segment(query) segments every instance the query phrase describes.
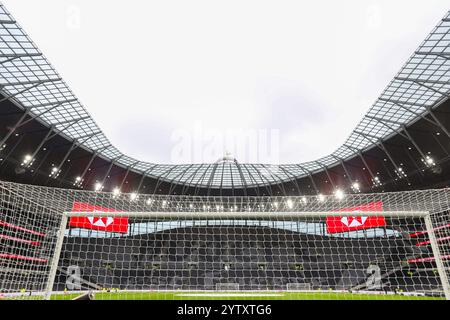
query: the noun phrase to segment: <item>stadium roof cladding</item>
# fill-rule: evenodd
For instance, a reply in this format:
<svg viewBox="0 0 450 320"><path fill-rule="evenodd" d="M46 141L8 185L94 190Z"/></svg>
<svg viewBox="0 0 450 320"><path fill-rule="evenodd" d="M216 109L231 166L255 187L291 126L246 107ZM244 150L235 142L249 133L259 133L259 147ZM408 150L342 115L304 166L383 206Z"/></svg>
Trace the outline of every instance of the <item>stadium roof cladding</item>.
<svg viewBox="0 0 450 320"><path fill-rule="evenodd" d="M240 163L234 159L225 157L215 163L205 164L157 164L140 161L124 154L111 143L58 73L5 8L0 3L0 90L4 98L0 101L9 100L31 117L52 129L49 134L56 133L72 141L100 157L126 169L146 176L177 184L211 188L238 188L252 186L263 186L306 177L359 155L364 151L379 145L383 148L382 142L404 130L406 126L424 118L433 110L450 97L450 11L436 26L387 86L343 144L331 154L316 160L297 164L288 164L274 165Z"/></svg>

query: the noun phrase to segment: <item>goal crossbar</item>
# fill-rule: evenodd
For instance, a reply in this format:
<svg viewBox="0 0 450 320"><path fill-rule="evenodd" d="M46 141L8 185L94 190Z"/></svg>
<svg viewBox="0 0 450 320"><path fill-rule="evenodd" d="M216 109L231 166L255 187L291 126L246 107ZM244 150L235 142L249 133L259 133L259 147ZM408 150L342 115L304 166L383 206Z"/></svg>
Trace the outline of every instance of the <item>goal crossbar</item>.
<svg viewBox="0 0 450 320"><path fill-rule="evenodd" d="M50 298L50 293L52 289L55 277L62 246L62 242L67 225L68 219L72 217L117 217L144 218L148 220L194 220L223 219L260 220L269 219L284 220L308 218L338 217L349 216L382 216L388 218L424 218L426 223L427 230L430 235L431 246L436 260L438 272L443 285L444 292L447 299L450 299L450 290L447 275L444 270L440 252L438 246L432 227L430 212L426 211L322 211L295 211L289 212L235 211L231 212L219 211L206 212L202 211L182 211L178 212L126 211L115 212L107 211L81 211L79 212L67 211L63 213L57 242L54 255L52 260L49 280L46 292L46 299Z"/></svg>
<svg viewBox="0 0 450 320"><path fill-rule="evenodd" d="M402 218L411 217L424 217L431 214L427 211L341 211L330 212L328 211L306 212L301 211L289 212L270 212L256 211L226 212L224 211L210 212L146 212L129 211L123 212L100 211L74 212L70 211L63 214L68 217L84 217L88 216L103 217L111 216L118 217L144 217L148 219L198 219L209 219L213 218L230 219L253 219L274 218L278 220L284 220L296 218L302 218L340 216L378 216Z"/></svg>

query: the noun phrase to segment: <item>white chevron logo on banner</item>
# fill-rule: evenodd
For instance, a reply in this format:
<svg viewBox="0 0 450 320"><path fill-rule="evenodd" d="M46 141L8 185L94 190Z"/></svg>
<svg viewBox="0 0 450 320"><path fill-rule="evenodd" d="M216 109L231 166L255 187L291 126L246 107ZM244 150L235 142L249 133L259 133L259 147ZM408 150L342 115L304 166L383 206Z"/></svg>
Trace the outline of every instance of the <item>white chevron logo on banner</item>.
<svg viewBox="0 0 450 320"><path fill-rule="evenodd" d="M358 227L364 225L367 219L367 217L342 217L341 220L342 223L348 227Z"/></svg>
<svg viewBox="0 0 450 320"><path fill-rule="evenodd" d="M114 219L110 217L105 217L107 218L101 217L88 217L88 219L91 224L92 225L100 227L107 227L113 223L114 221Z"/></svg>

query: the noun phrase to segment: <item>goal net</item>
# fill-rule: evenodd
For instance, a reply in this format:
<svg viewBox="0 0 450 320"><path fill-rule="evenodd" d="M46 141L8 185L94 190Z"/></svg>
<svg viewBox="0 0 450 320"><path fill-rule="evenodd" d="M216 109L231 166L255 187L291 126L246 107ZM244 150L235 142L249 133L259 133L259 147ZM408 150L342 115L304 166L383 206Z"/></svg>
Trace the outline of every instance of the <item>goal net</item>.
<svg viewBox="0 0 450 320"><path fill-rule="evenodd" d="M187 295L211 295L237 292L260 297L275 291L278 298L295 299L378 299L436 297L449 298L450 224L450 193L448 189L376 194L348 194L342 197L205 197L137 195L68 190L0 182L0 296L7 299L71 298L91 290L97 299L182 299Z"/></svg>

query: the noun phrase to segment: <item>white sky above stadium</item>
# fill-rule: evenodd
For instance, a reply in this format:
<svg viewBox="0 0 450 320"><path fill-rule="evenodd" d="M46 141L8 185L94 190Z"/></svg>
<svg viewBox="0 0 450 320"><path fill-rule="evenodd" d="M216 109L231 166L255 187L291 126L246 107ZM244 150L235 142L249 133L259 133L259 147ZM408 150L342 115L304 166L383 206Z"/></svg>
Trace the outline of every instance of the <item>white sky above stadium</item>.
<svg viewBox="0 0 450 320"><path fill-rule="evenodd" d="M194 0L186 1L94 0L2 0L5 5L69 85L111 141L123 152L138 159L159 163L190 163L213 162L229 150L239 162L298 163L315 159L333 152L346 138L388 83L448 9L448 0L324 1L289 1L281 0L229 1ZM246 140L238 147L239 143L255 134L257 140Z"/></svg>

